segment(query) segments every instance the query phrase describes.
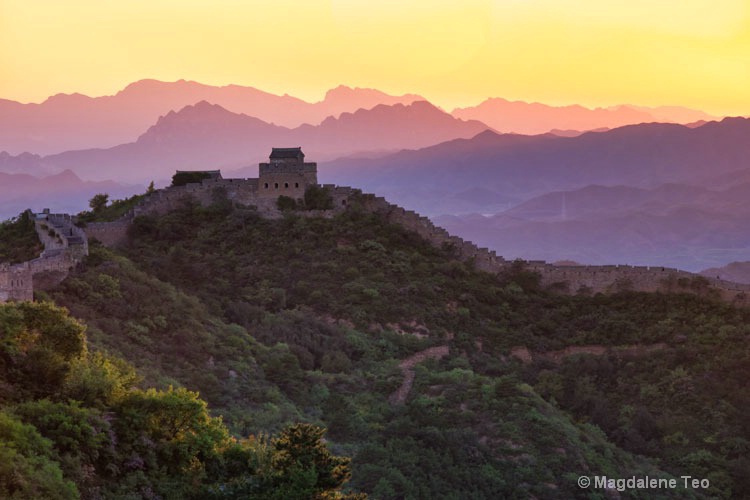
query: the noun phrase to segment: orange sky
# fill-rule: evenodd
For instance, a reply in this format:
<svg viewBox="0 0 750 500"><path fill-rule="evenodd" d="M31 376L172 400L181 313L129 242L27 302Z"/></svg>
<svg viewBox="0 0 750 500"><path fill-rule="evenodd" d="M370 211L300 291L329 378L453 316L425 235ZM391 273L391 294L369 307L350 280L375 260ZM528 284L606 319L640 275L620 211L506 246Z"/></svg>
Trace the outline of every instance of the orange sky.
<svg viewBox="0 0 750 500"><path fill-rule="evenodd" d="M150 78L171 81L183 78L210 84L235 83L318 101L327 89L342 84L379 88L390 93L418 92L444 108L474 104L490 96L563 104L608 105L621 103L686 105L718 114L750 115L750 0L424 0L331 0L325 1L261 0L0 0L0 97L35 103L54 93L78 91L90 95L110 94L137 79Z"/></svg>

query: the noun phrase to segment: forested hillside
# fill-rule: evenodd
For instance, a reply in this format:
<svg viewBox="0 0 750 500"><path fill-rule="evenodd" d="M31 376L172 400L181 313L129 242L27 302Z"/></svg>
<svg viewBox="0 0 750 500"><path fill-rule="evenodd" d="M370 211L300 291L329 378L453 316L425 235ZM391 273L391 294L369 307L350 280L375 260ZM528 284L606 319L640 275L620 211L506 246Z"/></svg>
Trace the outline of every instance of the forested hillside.
<svg viewBox="0 0 750 500"><path fill-rule="evenodd" d="M519 264L504 276L492 276L453 259L449 249L435 249L413 233L353 207L331 219L303 217L290 212L281 220L263 220L254 210L221 203L205 208L190 203L166 216L136 218L125 247L113 251L92 243L89 259L58 288L37 295L68 308L71 315L87 325L87 359L124 358L142 378L136 388L99 405L100 415L108 415L133 399L182 397L194 402L198 391L214 417L223 417L214 451L226 460L217 477L200 455L202 485L217 495L234 492L210 485L241 482L222 452L225 441L256 452L269 432L284 437L292 424L308 423L327 428L327 445L334 455L352 457L352 479L345 487L378 498L603 498L604 490L580 490L576 481L579 475L678 477L687 475L710 479L710 490L650 490L641 497L741 497L750 495L747 455L750 437L746 408L750 405L750 390L746 387L750 312L692 296L628 293L606 296L563 296L540 288L537 277ZM183 487L184 469L166 469L158 454L120 489L152 485L151 467L170 477L174 488ZM265 470L253 455L241 455L243 485L281 487L253 479ZM72 481L85 498L93 498L77 478L82 468L62 469L61 481ZM68 392L52 391L50 404L76 404L88 409L91 403L68 403ZM16 411L12 418L31 426L35 421ZM100 463L123 464L102 456ZM638 497L638 492L625 492L623 498ZM204 405L205 425L212 422ZM309 498L309 489L296 498Z"/></svg>
<svg viewBox="0 0 750 500"><path fill-rule="evenodd" d="M100 352L88 352L83 326L62 310L48 303L0 304L0 331L2 335L0 373L0 497L11 499L139 498L238 498L277 499L321 497L357 499L360 495L343 495L337 491L349 476L349 458L332 456L322 441L325 430L308 424L289 425L276 436L261 435L242 440L231 437L220 417L212 417L197 393L181 388L143 390L134 387L139 378L129 363Z"/></svg>

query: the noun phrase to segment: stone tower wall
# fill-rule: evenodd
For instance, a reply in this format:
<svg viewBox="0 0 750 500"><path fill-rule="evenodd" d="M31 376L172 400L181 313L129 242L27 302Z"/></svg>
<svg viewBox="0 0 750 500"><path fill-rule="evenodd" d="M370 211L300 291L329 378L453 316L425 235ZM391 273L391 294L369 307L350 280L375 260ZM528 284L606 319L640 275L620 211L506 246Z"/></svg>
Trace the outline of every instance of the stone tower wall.
<svg viewBox="0 0 750 500"><path fill-rule="evenodd" d="M0 303L11 301L26 301L33 300L33 276L28 262L14 265L4 264L0 264Z"/></svg>
<svg viewBox="0 0 750 500"><path fill-rule="evenodd" d="M311 185L317 184L317 163L311 163L298 164L297 159L283 159L268 163L259 163L258 197L276 199L281 195L288 196L295 199L301 199L307 187Z"/></svg>

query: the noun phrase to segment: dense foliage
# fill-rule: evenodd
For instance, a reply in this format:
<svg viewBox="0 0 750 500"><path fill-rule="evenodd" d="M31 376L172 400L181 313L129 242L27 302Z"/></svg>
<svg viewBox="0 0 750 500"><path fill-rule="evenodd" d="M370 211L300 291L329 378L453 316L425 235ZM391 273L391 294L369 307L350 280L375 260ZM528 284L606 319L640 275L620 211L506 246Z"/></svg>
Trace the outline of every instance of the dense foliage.
<svg viewBox="0 0 750 500"><path fill-rule="evenodd" d="M304 207L308 210L328 210L334 208L334 203L329 191L325 188L314 184L307 187L304 194Z"/></svg>
<svg viewBox="0 0 750 500"><path fill-rule="evenodd" d="M17 263L28 261L38 257L42 251L43 247L36 232L34 219L32 211L28 210L14 218L0 223L0 262Z"/></svg>
<svg viewBox="0 0 750 500"><path fill-rule="evenodd" d="M137 379L132 368L124 361L87 350L83 326L50 303L0 304L0 497L11 499L137 498L250 498L360 498L337 491L350 477L349 458L333 456L323 442L324 430L304 423L283 429L276 437L261 436L239 441L231 437L220 418L212 417L197 393L181 388L139 390L133 386Z"/></svg>
<svg viewBox="0 0 750 500"><path fill-rule="evenodd" d="M449 248L436 249L411 232L353 208L332 219L300 217L291 212L279 220L266 220L250 209L233 209L225 203L206 208L187 202L183 208L158 218L137 218L130 232L130 244L116 253L94 246L85 267L49 295L88 323L91 349L112 352L131 361L149 384L165 389L170 385L196 388L236 436L274 432L300 420L328 427L333 450L353 456L352 486L377 498L487 498L512 497L567 498L594 493L577 488L576 477L584 473L614 477L684 475L710 479L710 491L649 491L645 497L702 495L730 498L750 495L746 479L749 432L744 412L747 404L748 311L692 295L623 293L607 296L562 296L540 289L538 277L517 264L502 276L491 276L453 259ZM435 347L448 347L447 356L413 363L414 383L401 402L394 396L407 375L398 363ZM509 353L521 345L532 353L525 364Z"/></svg>
<svg viewBox="0 0 750 500"><path fill-rule="evenodd" d="M137 205L145 198L145 194L132 196L121 200L115 200L110 202L108 194L96 194L90 201L89 205L92 210L79 213L77 219L79 224L84 225L89 222L107 222L114 221L125 215Z"/></svg>

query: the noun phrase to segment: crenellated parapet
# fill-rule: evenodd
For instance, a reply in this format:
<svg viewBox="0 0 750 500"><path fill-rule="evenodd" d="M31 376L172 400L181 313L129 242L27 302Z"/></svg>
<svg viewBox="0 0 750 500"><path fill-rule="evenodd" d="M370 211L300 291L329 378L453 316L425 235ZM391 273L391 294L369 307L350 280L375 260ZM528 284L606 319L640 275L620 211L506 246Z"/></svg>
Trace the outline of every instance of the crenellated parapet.
<svg viewBox="0 0 750 500"><path fill-rule="evenodd" d="M734 283L723 280L707 278L693 273L667 267L618 265L596 266L560 266L541 261L523 261L524 268L539 274L541 285L567 293L610 293L628 290L650 292L686 292L715 297L740 305L750 305L750 285ZM411 211L390 203L382 197L371 194L361 194L358 198L362 207L374 213L380 214L390 221L414 231L438 248L452 249L459 260L473 262L477 269L493 273L505 272L512 263L488 249L479 247L471 242L450 234L445 230L434 225L429 219ZM334 194L343 189L352 189L332 186Z"/></svg>

